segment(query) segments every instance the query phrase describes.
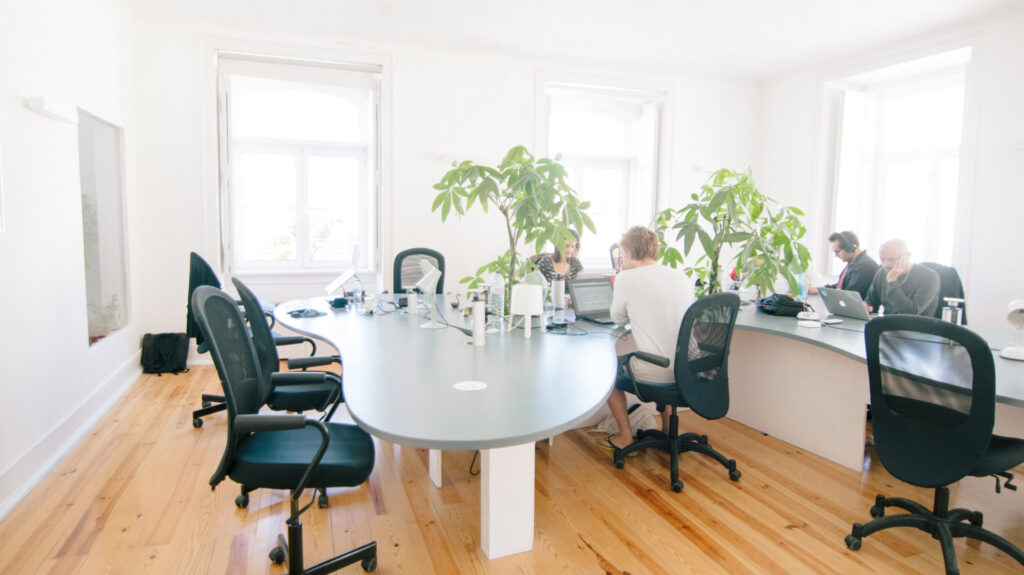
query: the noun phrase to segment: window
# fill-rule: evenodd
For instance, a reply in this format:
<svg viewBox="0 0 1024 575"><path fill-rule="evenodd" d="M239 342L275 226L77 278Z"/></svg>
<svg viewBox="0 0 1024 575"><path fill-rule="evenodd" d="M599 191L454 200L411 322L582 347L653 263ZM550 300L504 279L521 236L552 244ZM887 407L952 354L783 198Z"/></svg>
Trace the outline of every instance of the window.
<svg viewBox="0 0 1024 575"><path fill-rule="evenodd" d="M122 137L122 129L79 109L78 118L78 143L82 212L86 295L89 345L91 345L127 324L127 279L124 241Z"/></svg>
<svg viewBox="0 0 1024 575"><path fill-rule="evenodd" d="M375 260L377 217L377 194L379 187L379 67L284 61L225 54L219 55L221 160L222 189L226 207L225 252L234 272L333 270L371 265Z"/></svg>
<svg viewBox="0 0 1024 575"><path fill-rule="evenodd" d="M663 96L657 93L586 87L550 82L544 85L544 96L548 107L547 124L547 155L562 154L561 161L569 173L569 181L584 200L592 202L588 212L595 224L597 237L582 237L580 259L587 270L610 268L609 247L621 237L622 232L632 225L648 225L653 215L658 163L659 115Z"/></svg>
<svg viewBox="0 0 1024 575"><path fill-rule="evenodd" d="M865 247L874 248L892 237L906 240L915 261L936 261L951 266L955 238L959 156L963 119L966 65L971 56L968 48L864 74L842 81L842 111L833 223L835 230L855 230Z"/></svg>

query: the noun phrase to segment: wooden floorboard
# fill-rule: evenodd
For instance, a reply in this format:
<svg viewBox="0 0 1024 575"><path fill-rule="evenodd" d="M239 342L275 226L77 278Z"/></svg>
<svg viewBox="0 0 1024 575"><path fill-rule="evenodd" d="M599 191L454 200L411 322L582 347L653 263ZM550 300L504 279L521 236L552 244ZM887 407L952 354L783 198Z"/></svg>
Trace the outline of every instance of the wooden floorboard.
<svg viewBox="0 0 1024 575"><path fill-rule="evenodd" d="M850 552L842 542L854 521L865 522L877 492L931 503L931 492L895 481L869 450L862 472L849 470L727 419L709 423L686 411L680 415L682 429L707 434L715 447L738 462L743 479L732 483L720 465L698 454L684 454L679 463L684 492L677 494L668 489L668 455L650 450L628 460L621 471L582 429L537 444L535 541L533 551L489 562L479 548L479 478L469 473L473 452L445 452L442 489L436 489L427 477L427 452L377 440L377 464L369 481L355 488L330 490L330 509L310 508L303 516L307 566L373 539L379 544L379 573L452 574L594 573L670 575L694 573L943 573L939 545L926 533L906 528L877 533L865 539L860 552ZM193 429L190 416L202 393L220 392L213 367L198 367L183 375L142 376L64 461L0 523L0 574L75 575L110 574L279 574L287 571L266 559L289 511L287 491L253 491L248 510L234 507L237 486L228 480L212 491L208 482L220 459L227 431L224 412L207 416L202 429ZM1024 491L995 493L992 478L967 478L951 489L951 504L984 511L985 526L1024 546ZM1023 573L1024 568L991 546L958 540L955 545L964 574ZM361 573L357 565L341 572ZM334 420L348 420L342 409Z"/></svg>

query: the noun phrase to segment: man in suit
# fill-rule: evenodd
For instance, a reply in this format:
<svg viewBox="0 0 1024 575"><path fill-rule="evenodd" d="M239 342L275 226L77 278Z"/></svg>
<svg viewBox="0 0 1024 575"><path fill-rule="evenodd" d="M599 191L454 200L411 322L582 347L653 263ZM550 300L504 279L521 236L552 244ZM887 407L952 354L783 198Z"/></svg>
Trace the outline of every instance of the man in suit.
<svg viewBox="0 0 1024 575"><path fill-rule="evenodd" d="M910 253L905 241L898 239L892 239L882 244L879 255L882 265L873 278L864 303L869 313L876 311L881 307L885 315L898 314L910 314L928 316L934 316L938 306L940 281L936 272L922 265L916 265L910 262Z"/></svg>
<svg viewBox="0 0 1024 575"><path fill-rule="evenodd" d="M829 237L834 255L847 264L841 273L836 283L824 287L858 292L863 300L866 296L869 288L879 266L860 246L857 235L851 231L833 232ZM817 287L811 287L808 291L812 294L818 293Z"/></svg>

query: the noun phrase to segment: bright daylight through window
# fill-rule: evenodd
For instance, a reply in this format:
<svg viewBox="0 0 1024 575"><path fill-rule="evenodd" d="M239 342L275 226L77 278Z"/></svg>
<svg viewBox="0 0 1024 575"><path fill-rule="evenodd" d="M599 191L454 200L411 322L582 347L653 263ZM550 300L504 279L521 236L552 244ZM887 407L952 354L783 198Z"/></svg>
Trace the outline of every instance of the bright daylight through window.
<svg viewBox="0 0 1024 575"><path fill-rule="evenodd" d="M569 183L591 206L588 212L595 224L597 236L582 237L580 257L585 269L606 269L610 267L609 248L630 225L647 225L652 218L657 177L659 115L663 97L657 93L584 87L549 82L543 89L548 108L547 155L563 154L561 161L569 173Z"/></svg>
<svg viewBox="0 0 1024 575"><path fill-rule="evenodd" d="M966 66L970 58L970 48L959 50L848 78L836 83L842 94L841 119L833 230L856 230L865 248L874 249L889 238L905 239L916 261L935 261L951 266L955 239L961 138L963 120Z"/></svg>
<svg viewBox="0 0 1024 575"><path fill-rule="evenodd" d="M225 253L235 272L243 271L339 269L375 261L370 252L375 243L379 132L378 128L379 68L275 61L223 54L219 57L221 172L226 214ZM359 253L359 261L351 262L354 253Z"/></svg>

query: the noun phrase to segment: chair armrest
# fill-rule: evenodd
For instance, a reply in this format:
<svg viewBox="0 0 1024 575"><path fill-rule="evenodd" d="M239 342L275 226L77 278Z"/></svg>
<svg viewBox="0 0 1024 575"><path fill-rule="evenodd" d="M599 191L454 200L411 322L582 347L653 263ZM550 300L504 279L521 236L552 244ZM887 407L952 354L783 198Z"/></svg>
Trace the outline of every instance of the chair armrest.
<svg viewBox="0 0 1024 575"><path fill-rule="evenodd" d="M300 344L305 342L308 338L300 336L276 336L275 334L274 339L275 345L279 346L292 345Z"/></svg>
<svg viewBox="0 0 1024 575"><path fill-rule="evenodd" d="M314 357L292 358L287 360L288 369L306 369L312 367L320 367L330 365L334 363L341 364L340 357L338 356L331 357L323 356Z"/></svg>
<svg viewBox="0 0 1024 575"><path fill-rule="evenodd" d="M670 363L670 359L654 354L640 351L636 351L627 355L627 358L637 357L636 358L645 362L657 365L661 367L668 367Z"/></svg>
<svg viewBox="0 0 1024 575"><path fill-rule="evenodd" d="M301 372L275 372L271 374L271 385L275 387L279 386L298 385L302 384L323 383L328 381L328 373L324 372Z"/></svg>
<svg viewBox="0 0 1024 575"><path fill-rule="evenodd" d="M241 433L248 433L274 431L293 429L302 429L306 424L306 417L302 415L274 415L242 414L235 417L234 422L235 431Z"/></svg>

